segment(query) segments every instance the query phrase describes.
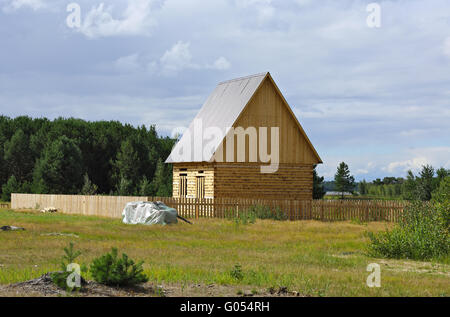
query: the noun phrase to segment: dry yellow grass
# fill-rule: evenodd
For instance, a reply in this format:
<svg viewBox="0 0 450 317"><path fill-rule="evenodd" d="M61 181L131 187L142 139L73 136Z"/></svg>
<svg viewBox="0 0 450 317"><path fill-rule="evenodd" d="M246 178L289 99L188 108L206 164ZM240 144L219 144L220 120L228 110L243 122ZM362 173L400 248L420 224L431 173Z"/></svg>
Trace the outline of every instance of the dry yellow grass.
<svg viewBox="0 0 450 317"><path fill-rule="evenodd" d="M385 230L387 223L354 224L349 222L327 223L311 221L291 222L259 221L251 225L237 225L232 221L207 219L196 221L193 226L183 223L172 226L134 226L121 224L121 220L56 214L40 214L29 212L0 211L0 224L26 227L26 232L0 232L0 285L31 279L58 268L62 250L71 240L83 253L78 262L87 264L94 258L116 247L134 259L145 260L145 271L153 282L186 284L195 283L207 284L211 283L260 288L283 286L307 296L449 296L449 262L437 263L375 259L365 256L366 231ZM375 262L382 266L382 288L370 288L366 286L366 265ZM229 273L236 263L241 264L244 278L238 282ZM71 233L79 237L48 236L47 233Z"/></svg>

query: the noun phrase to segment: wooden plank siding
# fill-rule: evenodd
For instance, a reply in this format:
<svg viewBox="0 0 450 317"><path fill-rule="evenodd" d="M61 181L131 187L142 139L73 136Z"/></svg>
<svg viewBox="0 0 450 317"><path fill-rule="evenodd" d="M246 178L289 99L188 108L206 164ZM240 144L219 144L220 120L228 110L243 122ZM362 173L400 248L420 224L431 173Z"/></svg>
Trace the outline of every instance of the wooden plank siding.
<svg viewBox="0 0 450 317"><path fill-rule="evenodd" d="M40 210L47 207L53 207L67 214L75 214L116 218L120 218L125 205L130 202L143 201L147 201L149 197L135 197L113 196L95 196L73 195L51 195L29 194L12 194L11 201L11 209L31 209Z"/></svg>
<svg viewBox="0 0 450 317"><path fill-rule="evenodd" d="M255 127L259 136L259 127L268 127L268 138L267 147L270 151L271 145L271 138L270 127L279 127L279 137L280 153L279 162L282 164L315 164L319 163L306 135L285 101L275 84L270 77L267 77L244 110L240 115L234 124L233 128L241 127L244 129L251 127ZM226 162L227 142L226 137L213 157L217 161ZM249 162L249 138L247 135L245 149L245 162ZM234 140L234 162L238 162L238 158L237 154L238 146L237 138L235 135ZM257 142L257 150L259 154L259 142Z"/></svg>

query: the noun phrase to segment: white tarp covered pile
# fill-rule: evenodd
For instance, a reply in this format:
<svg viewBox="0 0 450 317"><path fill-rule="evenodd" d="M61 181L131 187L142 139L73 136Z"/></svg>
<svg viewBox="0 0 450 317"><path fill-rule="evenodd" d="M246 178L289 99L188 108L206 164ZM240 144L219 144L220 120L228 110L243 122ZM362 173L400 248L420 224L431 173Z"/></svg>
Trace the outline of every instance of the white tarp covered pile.
<svg viewBox="0 0 450 317"><path fill-rule="evenodd" d="M177 217L177 211L161 202L131 202L126 205L122 213L123 223L130 224L142 224L149 225L160 224L164 225L169 224L174 224L178 222Z"/></svg>

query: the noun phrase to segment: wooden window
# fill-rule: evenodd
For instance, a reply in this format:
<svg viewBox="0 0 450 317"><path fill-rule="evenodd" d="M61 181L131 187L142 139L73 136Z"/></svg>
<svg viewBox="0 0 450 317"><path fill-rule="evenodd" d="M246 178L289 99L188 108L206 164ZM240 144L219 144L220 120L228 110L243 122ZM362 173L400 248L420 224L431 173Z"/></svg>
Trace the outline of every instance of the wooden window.
<svg viewBox="0 0 450 317"><path fill-rule="evenodd" d="M187 195L187 174L180 174L179 192L179 196L182 197L186 197Z"/></svg>
<svg viewBox="0 0 450 317"><path fill-rule="evenodd" d="M196 191L197 192L196 195L197 198L204 199L205 197L205 177L203 176L196 178L197 182Z"/></svg>

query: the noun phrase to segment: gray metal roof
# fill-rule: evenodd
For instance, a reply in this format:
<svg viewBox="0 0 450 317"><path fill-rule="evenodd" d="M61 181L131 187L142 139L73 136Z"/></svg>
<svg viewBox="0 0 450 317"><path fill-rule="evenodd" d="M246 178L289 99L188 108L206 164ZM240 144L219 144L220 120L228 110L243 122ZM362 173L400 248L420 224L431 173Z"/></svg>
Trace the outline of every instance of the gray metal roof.
<svg viewBox="0 0 450 317"><path fill-rule="evenodd" d="M213 92L206 101L199 112L172 151L165 163L202 162L209 162L224 139L206 140L202 139L194 142L194 122L201 122L203 131L208 128L215 127L220 129L224 136L228 128L231 128L254 94L268 73L259 74L235 79L219 83ZM207 147L213 150L205 156L201 151ZM189 151L183 151L183 149L193 149Z"/></svg>

